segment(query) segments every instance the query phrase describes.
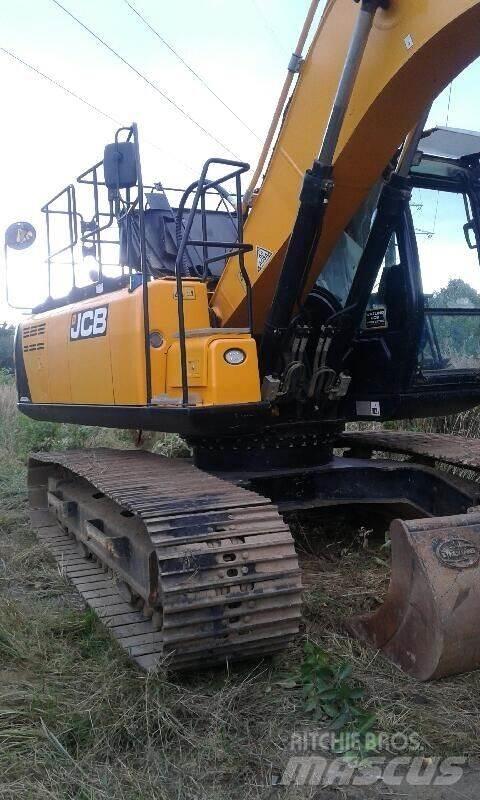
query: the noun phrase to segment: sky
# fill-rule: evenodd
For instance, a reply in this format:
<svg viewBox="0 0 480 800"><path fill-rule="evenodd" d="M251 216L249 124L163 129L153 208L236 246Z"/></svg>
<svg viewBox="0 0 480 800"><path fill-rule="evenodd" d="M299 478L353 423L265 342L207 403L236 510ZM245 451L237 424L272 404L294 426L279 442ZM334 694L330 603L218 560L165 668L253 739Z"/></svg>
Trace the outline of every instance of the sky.
<svg viewBox="0 0 480 800"><path fill-rule="evenodd" d="M0 48L5 48L70 89L122 124L139 123L144 177L146 181L161 180L164 185L184 186L197 177L203 162L212 155L235 156L255 165L284 78L289 58L311 0L184 0L180 4L165 0L129 0L257 135L252 135L229 113L143 24L123 0L62 0L62 4L147 76L214 137L205 134L96 41L51 0L0 0ZM116 123L65 93L0 51L0 73L2 189L0 197L0 231L16 220L30 220L38 230L38 242L27 253L11 255L11 303L30 306L46 296L46 278L43 221L40 206L102 156L104 144L113 139ZM480 129L480 108L476 99L480 82L480 62L476 63L454 82L451 91L444 92L432 109L429 124L448 124L453 127ZM0 289L0 320L19 316L6 305L3 264ZM440 229L435 231L435 248L445 254L451 241ZM452 260L442 259L439 281L447 282ZM426 201L423 212L427 215L433 210Z"/></svg>

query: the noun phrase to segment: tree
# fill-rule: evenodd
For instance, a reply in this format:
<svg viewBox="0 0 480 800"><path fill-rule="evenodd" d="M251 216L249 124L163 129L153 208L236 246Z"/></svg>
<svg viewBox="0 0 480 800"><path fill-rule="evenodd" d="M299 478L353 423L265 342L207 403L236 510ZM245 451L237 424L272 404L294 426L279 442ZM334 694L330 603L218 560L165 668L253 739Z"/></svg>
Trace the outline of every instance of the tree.
<svg viewBox="0 0 480 800"><path fill-rule="evenodd" d="M0 324L0 369L5 369L11 372L14 370L14 341L15 327L5 322Z"/></svg>
<svg viewBox="0 0 480 800"><path fill-rule="evenodd" d="M446 287L430 295L428 299L428 305L431 307L456 308L480 308L480 294L472 287L461 279L451 279Z"/></svg>
<svg viewBox="0 0 480 800"><path fill-rule="evenodd" d="M473 358L478 359L480 355L480 316L470 315L465 316L454 315L450 316L433 316L432 322L440 347L443 356L449 359L452 367L464 367L473 365L467 361ZM480 294L471 286L460 279L451 279L446 287L426 297L426 305L431 308L468 309L480 309Z"/></svg>

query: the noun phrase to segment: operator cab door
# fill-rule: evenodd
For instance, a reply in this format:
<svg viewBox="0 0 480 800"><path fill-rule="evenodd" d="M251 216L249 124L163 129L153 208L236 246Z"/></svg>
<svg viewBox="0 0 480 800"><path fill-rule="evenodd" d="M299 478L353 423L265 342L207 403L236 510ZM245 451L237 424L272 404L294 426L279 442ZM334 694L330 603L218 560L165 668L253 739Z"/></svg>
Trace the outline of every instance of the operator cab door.
<svg viewBox="0 0 480 800"><path fill-rule="evenodd" d="M475 171L443 165L439 161L435 166L441 174L412 175L414 187L410 205L400 221L388 248L365 312L364 318L345 363L352 377L349 393L343 404L345 416L351 419L374 416L385 419L444 414L480 403L480 267L478 250L480 191Z"/></svg>
<svg viewBox="0 0 480 800"><path fill-rule="evenodd" d="M417 367L418 343L421 335L423 316L423 300L419 282L418 258L412 221L408 210L403 216L390 242L365 311L360 329L354 339L351 350L345 360L345 367L353 378L346 402L350 408L347 416L357 416L357 401L363 409L366 399L372 403L377 416L390 416L392 412L392 402L385 403L385 395L399 396L410 383Z"/></svg>
<svg viewBox="0 0 480 800"><path fill-rule="evenodd" d="M458 186L437 188L425 181L413 191L411 206L418 246L425 313L425 319L418 357L417 385L430 385L466 381L477 381L480 373L480 276L479 253L476 244L476 196L468 190L460 191Z"/></svg>

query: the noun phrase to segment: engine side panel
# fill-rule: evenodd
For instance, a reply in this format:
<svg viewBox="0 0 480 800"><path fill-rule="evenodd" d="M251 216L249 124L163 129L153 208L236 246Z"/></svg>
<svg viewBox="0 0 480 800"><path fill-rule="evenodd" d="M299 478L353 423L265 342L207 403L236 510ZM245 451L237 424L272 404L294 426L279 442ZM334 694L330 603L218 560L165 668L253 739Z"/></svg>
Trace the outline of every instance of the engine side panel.
<svg viewBox="0 0 480 800"><path fill-rule="evenodd" d="M98 405L142 406L146 404L146 389L142 291L139 287L132 292L126 289L38 314L19 326L17 353L17 381L20 399L35 404ZM189 389L192 394L192 402L198 405L234 404L260 401L260 392L256 343L245 331L227 331L210 327L207 291L205 284L193 279L183 283ZM178 404L181 392L178 316L175 282L169 278L149 283L151 381L153 402ZM224 358L225 350L238 347L246 354L244 364L229 365ZM24 379L20 380L24 364L28 397Z"/></svg>

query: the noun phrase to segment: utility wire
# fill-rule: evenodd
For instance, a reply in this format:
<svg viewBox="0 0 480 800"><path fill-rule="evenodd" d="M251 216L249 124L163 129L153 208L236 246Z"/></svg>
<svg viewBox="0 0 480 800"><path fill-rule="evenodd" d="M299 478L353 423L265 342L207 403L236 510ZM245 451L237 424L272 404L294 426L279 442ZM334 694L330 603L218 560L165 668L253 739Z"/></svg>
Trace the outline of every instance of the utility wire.
<svg viewBox="0 0 480 800"><path fill-rule="evenodd" d="M436 203L434 215L433 228L430 239L436 234L436 231L439 209L440 192L438 189L437 194ZM451 104L452 98L453 82L450 83L447 107L445 126L448 128L450 115Z"/></svg>
<svg viewBox="0 0 480 800"><path fill-rule="evenodd" d="M84 104L92 110L120 126L122 124L112 116L92 104L83 97L77 94L52 77L44 73L39 69L31 64L28 63L22 59L12 51L0 46L0 50L12 59L20 63L27 68L48 81L60 89L69 96L73 97Z"/></svg>
<svg viewBox="0 0 480 800"><path fill-rule="evenodd" d="M282 43L278 35L270 23L268 18L261 7L257 0L251 0L251 2L262 21L265 28L268 32L272 40L276 45L282 52L284 54L288 53L286 46Z"/></svg>
<svg viewBox="0 0 480 800"><path fill-rule="evenodd" d="M144 74L134 66L117 51L65 7L57 0L50 0L101 44L118 59L131 70L149 86L176 109L181 114L198 128L203 133L226 151L236 159L240 158L222 142L206 129L187 112L183 109L168 95L163 91Z"/></svg>
<svg viewBox="0 0 480 800"><path fill-rule="evenodd" d="M152 25L128 0L123 0L131 10L156 37L166 46L177 59L207 90L211 95L241 123L243 127L259 141L262 141L258 135L248 125L208 84L204 78L189 64L185 60L175 49Z"/></svg>
<svg viewBox="0 0 480 800"><path fill-rule="evenodd" d="M450 114L452 97L453 83L453 81L450 85L449 89L448 104L446 118L446 127L450 126L449 125Z"/></svg>
<svg viewBox="0 0 480 800"><path fill-rule="evenodd" d="M37 67L25 61L12 51L0 46L0 51L12 59L21 64L25 67L61 90L66 94L72 97L85 105L91 110L109 120L119 127L122 127L123 123L118 120L114 117L91 103L84 97L76 93L72 90L49 75L43 72ZM172 153L170 153L149 140L145 139L145 143L156 149L173 157L181 164L189 169L193 169L193 167L180 159Z"/></svg>

